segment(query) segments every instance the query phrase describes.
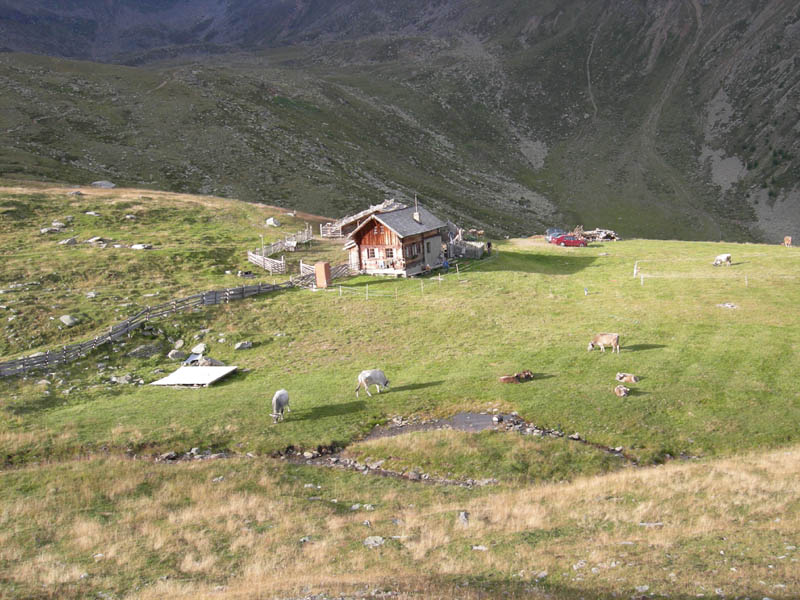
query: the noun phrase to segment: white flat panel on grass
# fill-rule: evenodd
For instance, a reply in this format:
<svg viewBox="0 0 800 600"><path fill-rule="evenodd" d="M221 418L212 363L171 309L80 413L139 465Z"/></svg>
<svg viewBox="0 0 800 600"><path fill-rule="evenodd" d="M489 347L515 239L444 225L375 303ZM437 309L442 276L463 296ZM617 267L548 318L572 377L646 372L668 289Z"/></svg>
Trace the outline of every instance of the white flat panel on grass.
<svg viewBox="0 0 800 600"><path fill-rule="evenodd" d="M236 366L182 366L176 371L165 377L150 384L151 385L174 386L207 386L215 382L233 372L239 367Z"/></svg>

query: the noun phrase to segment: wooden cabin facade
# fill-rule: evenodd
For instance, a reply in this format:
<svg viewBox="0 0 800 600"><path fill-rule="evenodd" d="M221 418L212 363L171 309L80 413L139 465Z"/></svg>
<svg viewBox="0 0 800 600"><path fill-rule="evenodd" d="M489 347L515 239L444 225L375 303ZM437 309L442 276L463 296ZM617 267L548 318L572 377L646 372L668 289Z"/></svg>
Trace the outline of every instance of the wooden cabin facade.
<svg viewBox="0 0 800 600"><path fill-rule="evenodd" d="M444 261L443 240L443 232L446 224L423 208L406 207L396 210L373 214L351 233L345 248L350 250L350 267L362 273L401 276L412 276L428 270L440 267Z"/></svg>

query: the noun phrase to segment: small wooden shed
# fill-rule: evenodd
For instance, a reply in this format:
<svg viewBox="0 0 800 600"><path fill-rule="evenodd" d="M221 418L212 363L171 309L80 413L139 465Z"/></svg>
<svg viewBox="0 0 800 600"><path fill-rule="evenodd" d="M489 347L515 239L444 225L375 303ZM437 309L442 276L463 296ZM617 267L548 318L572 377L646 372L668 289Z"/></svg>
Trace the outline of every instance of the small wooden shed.
<svg viewBox="0 0 800 600"><path fill-rule="evenodd" d="M362 273L401 276L412 276L441 266L444 259L443 240L446 224L424 208L419 206L402 208L372 214L349 235L345 248L349 250L351 268Z"/></svg>

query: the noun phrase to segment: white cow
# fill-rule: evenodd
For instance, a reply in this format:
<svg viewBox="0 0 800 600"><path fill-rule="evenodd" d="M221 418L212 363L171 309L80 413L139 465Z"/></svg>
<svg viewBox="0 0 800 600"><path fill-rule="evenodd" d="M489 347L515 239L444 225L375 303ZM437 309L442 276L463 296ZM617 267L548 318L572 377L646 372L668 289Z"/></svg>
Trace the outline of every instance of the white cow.
<svg viewBox="0 0 800 600"><path fill-rule="evenodd" d="M284 411L291 412L289 405L289 395L287 390L283 389L279 389L274 395L272 401L272 411L271 415L273 419L273 423L277 423L279 420L283 420L283 415Z"/></svg>
<svg viewBox="0 0 800 600"><path fill-rule="evenodd" d="M371 397L368 387L373 384L376 385L377 392L380 393L380 388L389 389L389 381L382 370L374 369L372 370L363 370L358 376L358 383L355 391L358 398L359 389L363 386L369 397Z"/></svg>
<svg viewBox="0 0 800 600"><path fill-rule="evenodd" d="M727 266L731 266L732 262L731 254L725 253L727 254L721 254L717 256L711 266L719 266L724 264Z"/></svg>

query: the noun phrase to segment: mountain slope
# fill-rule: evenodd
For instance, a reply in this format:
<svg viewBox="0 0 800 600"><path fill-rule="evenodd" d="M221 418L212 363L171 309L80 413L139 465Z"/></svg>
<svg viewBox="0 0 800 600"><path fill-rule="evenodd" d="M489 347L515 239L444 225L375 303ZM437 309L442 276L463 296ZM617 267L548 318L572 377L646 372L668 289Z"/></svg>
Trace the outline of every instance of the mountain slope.
<svg viewBox="0 0 800 600"><path fill-rule="evenodd" d="M558 3L506 1L490 6L464 0L395 3L346 0L335 2L149 2L24 3L13 0L0 7L0 29L9 48L59 56L129 63L133 68L45 60L7 53L0 61L0 77L11 93L4 96L2 172L85 180L104 177L186 191L210 191L337 215L390 195L408 198L419 192L440 213L498 233L528 233L552 222L614 227L626 235L699 239L780 239L785 234L800 234L800 169L796 111L800 78L800 11L789 1L710 3L695 1L589 3L583 0ZM77 159L72 139L85 154Z"/></svg>

